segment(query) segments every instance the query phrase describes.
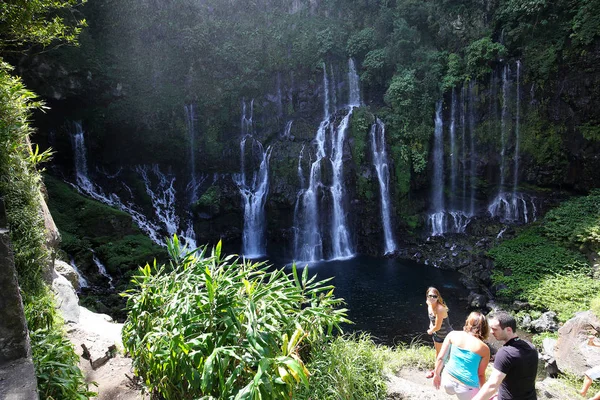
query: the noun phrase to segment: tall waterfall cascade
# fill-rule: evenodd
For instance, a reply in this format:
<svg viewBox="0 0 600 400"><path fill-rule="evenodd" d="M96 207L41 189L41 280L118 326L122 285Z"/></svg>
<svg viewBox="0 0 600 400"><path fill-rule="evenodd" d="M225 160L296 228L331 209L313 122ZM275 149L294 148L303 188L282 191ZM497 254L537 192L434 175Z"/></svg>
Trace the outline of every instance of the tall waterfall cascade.
<svg viewBox="0 0 600 400"><path fill-rule="evenodd" d="M453 208L457 202L454 197L456 192L458 169L458 165L456 151L456 113L457 100L453 90L449 131L450 135L450 182L452 189L449 203L450 207L446 207L446 203L444 197L444 140L443 136L444 126L442 115L442 99L436 105L433 151L433 176L431 184L431 212L428 216L428 222L429 231L432 236L441 236L447 233L464 233L466 227L470 221L470 217L462 210L458 210ZM463 153L465 140L463 135ZM463 175L463 183L467 181Z"/></svg>
<svg viewBox="0 0 600 400"><path fill-rule="evenodd" d="M521 99L520 77L521 73L521 63L517 60L516 65L515 83L512 79L512 73L509 65L504 66L502 77L502 101L501 124L500 182L498 193L489 205L487 210L490 216L507 223L526 223L536 220L537 216L536 199L528 194L518 192L519 162ZM506 167L509 163L508 156L508 143L510 138L514 139L512 189L507 189L506 184ZM511 93L514 85L514 93Z"/></svg>
<svg viewBox="0 0 600 400"><path fill-rule="evenodd" d="M348 76L349 98L347 112L337 127L331 112L330 88L335 88L335 82L331 85L326 65L323 65L323 104L324 116L319 125L312 147L308 179L304 179L302 162L305 156L304 149L300 152L298 171L302 185L297 197L294 216L294 259L298 262L315 262L325 259L346 259L355 256L350 232L347 221L346 196L343 183L344 173L344 146L353 109L361 103L360 97L359 80L353 60L348 60ZM330 215L329 221L322 221L319 215ZM325 171L330 172L332 176L323 176ZM325 167L328 163L330 168Z"/></svg>
<svg viewBox="0 0 600 400"><path fill-rule="evenodd" d="M370 133L374 167L377 173L380 190L381 214L385 244L384 249L384 254L390 254L395 252L397 248L392 229L391 211L389 189L389 180L390 176L388 160L386 151L385 132L385 125L378 117L375 122L371 127Z"/></svg>
<svg viewBox="0 0 600 400"><path fill-rule="evenodd" d="M265 207L269 186L269 163L271 151L271 147L264 149L262 144L252 136L253 128L252 122L253 104L252 99L249 112L244 101L242 108L242 138L240 143L241 161L241 172L233 177L240 191L244 208L244 213L242 253L246 258L258 258L266 255L266 228ZM256 169L254 164L258 159L258 165Z"/></svg>

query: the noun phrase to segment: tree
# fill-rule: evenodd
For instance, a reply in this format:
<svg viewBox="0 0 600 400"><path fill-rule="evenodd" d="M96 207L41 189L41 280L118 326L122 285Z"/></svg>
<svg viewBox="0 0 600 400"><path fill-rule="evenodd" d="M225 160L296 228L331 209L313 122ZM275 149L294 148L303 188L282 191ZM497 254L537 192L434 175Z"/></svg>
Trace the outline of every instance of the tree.
<svg viewBox="0 0 600 400"><path fill-rule="evenodd" d="M0 53L21 50L24 45L36 43L46 47L59 40L65 43L76 43L78 34L86 23L85 19L76 17L75 7L82 4L87 0L5 0L0 3Z"/></svg>

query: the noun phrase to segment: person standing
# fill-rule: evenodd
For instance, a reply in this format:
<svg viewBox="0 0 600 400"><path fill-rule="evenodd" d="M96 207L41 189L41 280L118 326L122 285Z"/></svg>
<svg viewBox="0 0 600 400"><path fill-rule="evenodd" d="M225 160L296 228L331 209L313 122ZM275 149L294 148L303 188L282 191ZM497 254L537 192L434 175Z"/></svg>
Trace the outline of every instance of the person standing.
<svg viewBox="0 0 600 400"><path fill-rule="evenodd" d="M434 287L429 287L426 292L426 300L429 318L430 322L427 334L432 336L435 349L436 359L446 336L452 329L448 319L448 309L439 291ZM429 370L426 376L428 378L432 378L434 374L434 370Z"/></svg>
<svg viewBox="0 0 600 400"><path fill-rule="evenodd" d="M458 400L468 400L473 398L485 382L485 372L490 359L490 348L483 342L488 337L489 329L486 317L478 312L472 312L466 320L462 331L452 331L446 337L436 361L433 383L437 390L442 386L448 394L457 396ZM444 367L444 361L447 357L447 361Z"/></svg>
<svg viewBox="0 0 600 400"><path fill-rule="evenodd" d="M594 380L600 378L600 365L592 368L585 371L584 375L584 379L582 387L580 391L581 396L586 396L588 391ZM588 337L588 345L594 347L600 347L600 344L595 343L595 336L592 335ZM600 400L600 391L596 395L589 399L591 400Z"/></svg>
<svg viewBox="0 0 600 400"><path fill-rule="evenodd" d="M489 319L489 324L493 335L496 339L505 343L497 352L490 377L473 400L489 400L491 396L498 392L497 400L537 400L535 386L538 364L538 352L532 344L519 338L516 334L516 322L513 316L506 312L500 311L492 315Z"/></svg>

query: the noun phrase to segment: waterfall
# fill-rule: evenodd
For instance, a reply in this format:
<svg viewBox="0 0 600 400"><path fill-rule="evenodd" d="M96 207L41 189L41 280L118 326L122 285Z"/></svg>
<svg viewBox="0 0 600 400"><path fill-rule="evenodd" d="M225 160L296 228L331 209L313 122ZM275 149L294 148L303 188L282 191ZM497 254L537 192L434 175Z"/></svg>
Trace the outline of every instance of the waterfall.
<svg viewBox="0 0 600 400"><path fill-rule="evenodd" d="M503 192L505 184L505 167L507 126L509 103L509 95L510 83L509 78L510 70L508 65L505 65L503 69L502 78L502 100L503 98L501 114L501 145L500 158L501 156L500 165L500 178L499 193Z"/></svg>
<svg viewBox="0 0 600 400"><path fill-rule="evenodd" d="M434 137L433 152L433 176L431 190L431 196L432 211L435 213L444 211L444 182L443 137L442 103L442 100L439 100L436 105Z"/></svg>
<svg viewBox="0 0 600 400"><path fill-rule="evenodd" d="M73 122L75 130L72 136L72 140L74 153L74 160L76 176L76 184L82 191L91 195L96 193L96 189L88 176L87 155L87 151L85 144L84 132L80 122Z"/></svg>
<svg viewBox="0 0 600 400"><path fill-rule="evenodd" d="M498 195L494 198L488 207L488 212L492 218L499 218L502 222L511 223L526 223L537 220L537 210L534 197L521 193L517 193L519 168L520 116L520 109L521 105L520 96L520 73L521 63L517 60L516 67L516 80L515 107L515 120L514 124L515 138L513 182L513 188L512 192L506 191L504 187L505 141L504 137L507 124L510 118L506 110L509 106L510 89L509 80L510 69L508 65L505 65L503 71L503 105L501 118L502 118L501 124L503 132L503 143L501 167L501 175L500 186Z"/></svg>
<svg viewBox="0 0 600 400"><path fill-rule="evenodd" d="M293 140L293 137L291 135L291 129L293 122L293 120L289 120L286 124L285 129L284 127L284 132L282 136L283 139L292 140Z"/></svg>
<svg viewBox="0 0 600 400"><path fill-rule="evenodd" d="M196 118L194 104L184 105L184 108L188 133L188 143L190 155L189 163L190 165L190 181L188 185L188 190L190 194L190 204L194 204L198 199L198 186L196 174L195 155L195 124Z"/></svg>
<svg viewBox="0 0 600 400"><path fill-rule="evenodd" d="M475 215L475 203L476 181L476 161L477 161L475 145L475 117L474 112L475 104L475 98L474 91L475 81L471 80L469 83L469 95L468 116L469 122L470 144L470 208L469 212L470 216Z"/></svg>
<svg viewBox="0 0 600 400"><path fill-rule="evenodd" d="M443 195L443 123L441 115L442 102L440 99L436 105L434 137L433 152L433 178L431 182L431 204L432 212L429 218L431 226L431 233L435 236L444 234L443 221L444 214Z"/></svg>
<svg viewBox="0 0 600 400"><path fill-rule="evenodd" d="M325 147L326 131L330 130L330 126L328 118L320 122L314 142L316 146L316 159L311 165L309 176L309 185L305 190L301 189L298 196L297 217L295 217L297 224L295 240L294 258L298 261L313 262L318 261L323 259L323 240L319 224L318 191L322 187L321 178L321 163L325 156ZM301 160L299 160L299 173L302 173L301 168Z"/></svg>
<svg viewBox="0 0 600 400"><path fill-rule="evenodd" d="M135 169L141 176L145 186L146 192L150 197L155 216L170 237L177 233L183 243L190 249L194 249L197 247L195 233L191 224L191 219L188 219L186 228L181 230L180 219L176 213L176 203L175 176L162 173L158 165L156 164L150 166L137 166ZM149 175L152 171L153 178Z"/></svg>
<svg viewBox="0 0 600 400"><path fill-rule="evenodd" d="M359 82L359 77L356 71L354 60L351 58L349 58L348 63L349 73L348 71L349 91L349 106L360 106L361 104Z"/></svg>
<svg viewBox="0 0 600 400"><path fill-rule="evenodd" d="M449 132L450 134L450 179L451 207L456 207L455 201L457 186L457 168L456 139L456 123L455 119L456 115L457 100L456 91L453 87L451 97L451 111Z"/></svg>
<svg viewBox="0 0 600 400"><path fill-rule="evenodd" d="M466 88L463 82L461 90L461 108L460 112L461 130L461 150L462 178L462 210L466 210L467 188L467 158L466 135Z"/></svg>
<svg viewBox="0 0 600 400"><path fill-rule="evenodd" d="M517 83L516 84L516 106L515 129L515 141L514 164L514 177L513 194L516 195L517 191L518 184L519 166L519 156L520 134L520 71L521 65L520 61L517 61L516 76Z"/></svg>
<svg viewBox="0 0 600 400"><path fill-rule="evenodd" d="M260 142L253 137L253 99L250 104L250 109L248 113L245 101L242 107L242 139L240 143L241 163L241 173L234 175L234 179L240 191L244 207L244 217L242 241L242 255L251 258L263 257L266 253L266 223L264 210L269 187L268 176L269 172L268 167L271 151L271 146L265 150ZM250 162L247 166L246 157L247 153L251 156ZM258 156L260 160L258 169L254 168ZM251 142L249 150L247 146L247 142Z"/></svg>
<svg viewBox="0 0 600 400"><path fill-rule="evenodd" d="M250 153L254 158L255 152L254 148L258 149L257 153L260 154L260 164L258 170L253 171L250 180L244 170L234 177L240 191L242 197L244 208L243 243L242 254L249 258L257 258L266 255L266 225L264 208L265 206L269 185L268 176L269 172L268 167L271 151L270 146L265 151L261 143L250 136L245 136L240 143L242 160L244 160L246 151L246 144L250 139L252 143ZM245 168L245 162L242 161L242 168Z"/></svg>
<svg viewBox="0 0 600 400"><path fill-rule="evenodd" d="M335 136L332 136L332 158L331 158L333 173L333 177L331 189L333 204L333 210L331 231L332 245L332 259L342 259L352 257L353 253L350 236L347 226L346 217L346 211L344 205L343 170L343 147L348 128L350 118L354 107L350 107L348 112L338 127L335 131Z"/></svg>
<svg viewBox="0 0 600 400"><path fill-rule="evenodd" d="M156 216L160 224L158 224L147 217L131 202L125 203L115 193L105 194L100 187L94 184L88 175L88 170L84 134L80 123L75 123L75 132L72 137L76 175L76 188L82 193L87 195L96 200L125 212L130 215L138 227L143 231L157 244L164 246L163 233L164 229L170 235L179 232L179 219L175 213L175 200L174 177L168 177L161 173L157 165L150 167L136 166L135 170L141 175L146 187L146 192L150 195ZM195 236L191 219L188 219L185 231L180 234L183 243L187 244L189 248L196 248ZM151 170L159 181L158 188L153 189L152 182L148 174ZM127 189L133 198L131 190L124 182L119 183ZM196 182L200 185L206 177ZM111 177L116 178L117 173ZM164 226L163 230L160 225Z"/></svg>
<svg viewBox="0 0 600 400"><path fill-rule="evenodd" d="M97 267L100 274L108 279L110 287L110 288L114 288L113 282L113 278L108 273L105 267L102 263L98 258L93 250L91 250L91 251L93 255L93 261Z"/></svg>
<svg viewBox="0 0 600 400"><path fill-rule="evenodd" d="M331 78L330 83L331 87L330 92L331 96L331 102L333 106L333 111L337 110L337 105L338 107L337 100L337 89L336 91L337 84L334 72L333 65L330 65L330 72Z"/></svg>
<svg viewBox="0 0 600 400"><path fill-rule="evenodd" d="M379 182L381 202L381 215L385 241L384 254L389 254L395 252L397 247L393 235L391 220L391 216L389 192L389 169L386 151L385 132L385 124L378 118L371 128L370 132L373 155L373 162Z"/></svg>
<svg viewBox="0 0 600 400"><path fill-rule="evenodd" d="M330 113L330 105L329 86L329 82L327 74L327 69L325 63L323 63L323 84L324 96L323 94L324 102L324 118L328 120Z"/></svg>
<svg viewBox="0 0 600 400"><path fill-rule="evenodd" d="M78 277L78 281L80 289L85 287L89 287L89 283L88 282L82 274L81 272L78 268L73 257L70 257L70 264L74 271L77 273Z"/></svg>
<svg viewBox="0 0 600 400"><path fill-rule="evenodd" d="M349 59L349 67L350 107L339 126L335 127L334 118L330 118L330 97L329 82L326 65L323 66L324 117L320 124L313 142L314 150L314 160L310 166L308 181L308 187L302 186L297 196L294 219L294 259L298 262L315 262L324 258L323 239L324 235L321 228L320 207L326 210L326 205L319 204L328 200L324 190L329 189L331 196L331 205L332 211L329 236L331 240L331 259L337 259L348 258L354 256L351 240L351 235L347 226L347 213L345 205L345 193L343 185L343 148L354 106L360 105L360 94L358 86L358 77L353 62ZM331 163L331 185L327 186L323 181L322 170L322 163ZM299 160L299 174L303 174L301 166L303 156L302 151ZM304 182L303 176L299 181Z"/></svg>

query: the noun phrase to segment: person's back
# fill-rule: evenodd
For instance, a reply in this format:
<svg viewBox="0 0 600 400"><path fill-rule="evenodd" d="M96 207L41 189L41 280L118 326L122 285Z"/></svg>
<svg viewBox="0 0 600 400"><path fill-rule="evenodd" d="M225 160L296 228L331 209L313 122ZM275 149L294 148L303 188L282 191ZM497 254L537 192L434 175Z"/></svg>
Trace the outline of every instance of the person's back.
<svg viewBox="0 0 600 400"><path fill-rule="evenodd" d="M517 337L515 337L506 342L497 352L494 363L494 368L507 375L499 386L499 400L533 400L537 399L535 388L535 379L537 374L538 360L538 352L532 344Z"/></svg>
<svg viewBox="0 0 600 400"><path fill-rule="evenodd" d="M452 376L468 386L479 387L480 385L479 369L482 358L489 358L489 348L482 341L468 333L463 331L455 331L451 333L450 343L452 344L450 350L450 354L447 365L445 367L446 371Z"/></svg>

